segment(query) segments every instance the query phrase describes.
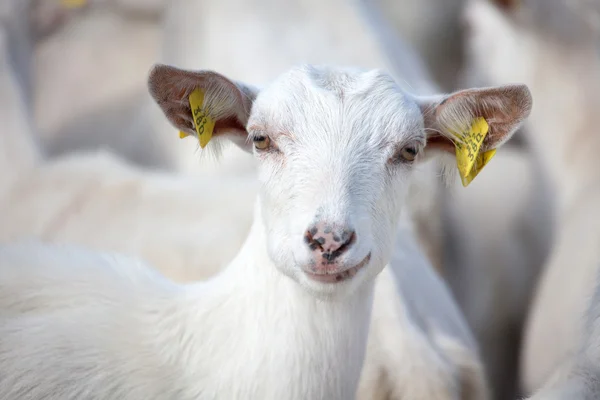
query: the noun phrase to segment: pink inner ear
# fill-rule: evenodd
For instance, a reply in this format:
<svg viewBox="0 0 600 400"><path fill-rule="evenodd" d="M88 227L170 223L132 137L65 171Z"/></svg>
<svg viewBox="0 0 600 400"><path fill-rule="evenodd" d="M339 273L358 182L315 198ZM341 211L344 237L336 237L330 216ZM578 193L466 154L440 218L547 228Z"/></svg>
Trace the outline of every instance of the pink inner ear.
<svg viewBox="0 0 600 400"><path fill-rule="evenodd" d="M455 152L455 146L453 142L449 139L441 135L430 136L427 140L427 144L425 149L449 152L449 153L454 154Z"/></svg>
<svg viewBox="0 0 600 400"><path fill-rule="evenodd" d="M213 137L226 137L244 150L251 152L252 148L247 140L248 135L245 127L253 101L256 97L257 90L249 86L236 83L221 75L211 71L186 71L177 68L159 64L154 67L149 76L148 83L150 93L170 122L178 129L192 135L196 132L193 116L188 97L197 87L205 91L205 106L209 103L218 105L218 109L212 108L208 111L214 122Z"/></svg>
<svg viewBox="0 0 600 400"><path fill-rule="evenodd" d="M478 117L485 118L489 126L489 130L480 150L486 151L497 147L510 138L516 129L529 114L531 110L532 100L529 90L525 85L509 85L501 87L464 90L453 94L448 97L435 108L435 119L436 123L446 118L450 119L455 117L472 119ZM469 125L470 121L462 121L461 122Z"/></svg>
<svg viewBox="0 0 600 400"><path fill-rule="evenodd" d="M241 136L245 139L247 135L245 126L242 125L238 119L234 116L231 116L224 119L217 120L215 124L214 133L215 136L222 133L229 132L233 134Z"/></svg>
<svg viewBox="0 0 600 400"><path fill-rule="evenodd" d="M215 122L215 130L231 130L233 129L238 130L245 131L245 127L238 121L236 117L232 116L224 119L221 119Z"/></svg>

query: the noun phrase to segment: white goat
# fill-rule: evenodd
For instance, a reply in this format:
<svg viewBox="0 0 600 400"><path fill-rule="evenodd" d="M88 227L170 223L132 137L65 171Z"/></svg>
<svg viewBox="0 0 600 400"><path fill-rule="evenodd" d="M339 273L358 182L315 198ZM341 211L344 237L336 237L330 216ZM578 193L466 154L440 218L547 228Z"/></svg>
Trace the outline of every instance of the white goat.
<svg viewBox="0 0 600 400"><path fill-rule="evenodd" d="M564 369L561 365L576 349L582 337L584 316L588 300L592 294L600 260L600 170L596 155L600 147L597 110L600 103L600 64L597 35L587 21L591 11L579 8L576 2L544 1L531 0L521 2L499 1L495 4L473 0L470 10L470 21L477 35L472 40L472 54L481 71L485 71L492 82L525 81L530 85L537 100L527 127L527 138L551 183L556 202L555 215L557 230L553 249L536 292L526 329L522 360L522 379L525 391L529 393L541 387L556 369Z"/></svg>
<svg viewBox="0 0 600 400"><path fill-rule="evenodd" d="M234 256L248 231L251 217L251 202L239 200L253 197L256 190L255 182L232 175L225 180L207 176L193 182L186 179L145 172L132 168L109 154L103 152L93 155L72 155L45 164L20 182L17 188L0 205L5 225L0 231L0 238L5 240L34 235L58 243L75 242L101 250L110 250L143 257L169 278L182 282L197 281L213 275ZM431 187L426 191L411 191L411 212L417 221L417 233L425 226L425 233L419 236L426 247L438 233L440 219L432 216L435 205L435 196L422 196L433 192ZM431 93L434 89L422 66L417 64L409 49L398 49L399 42L393 39L390 53L406 78L420 92ZM376 357L370 365L392 383L379 386L385 390L395 386L392 378L399 369L391 360L401 361L406 369L408 362L403 350L409 346L385 346L381 337L371 353L380 354L387 347L384 357ZM427 318L438 318L438 314L449 313L454 304L441 282L431 275L423 284L437 286L437 296L432 289L427 290L438 300L429 307ZM414 329L414 321L408 320L406 326L402 325L403 318L385 322L395 328L383 334L393 343L397 343L397 338ZM195 206L201 202L220 205L207 210ZM428 257L435 259L435 243L429 248ZM462 326L462 316L454 312L456 324ZM374 26L380 28L386 25L376 20ZM487 169L503 169L497 163ZM386 367L381 365L381 359L388 359ZM429 179L424 183L435 184L437 180ZM431 272L424 270L419 274L429 276ZM89 124L83 123L81 129L88 129ZM478 181L486 179L487 172ZM218 247L220 251L209 251ZM367 8L371 13L375 8Z"/></svg>
<svg viewBox="0 0 600 400"><path fill-rule="evenodd" d="M215 274L221 264L228 262L240 245L239 241L248 225L252 203L238 200L255 192L255 182L242 179L224 186L222 181L207 177L193 180L163 174L146 172L130 167L108 153L102 152L93 155L81 154L28 166L0 203L3 224L0 235L3 240L37 236L55 242L74 242L98 249L113 250L143 257L171 279L186 281L202 279ZM423 258L416 258L409 228L405 228L395 248L399 260L376 290L374 320L369 335L366 368L360 383L360 398L368 399L413 397L446 398L460 389L464 398L480 399L485 386L482 372L470 334L448 291ZM32 133L24 134L28 119L16 103L12 108L20 112L9 114L15 120L14 131L6 132L12 140L30 139ZM200 204L219 205L215 208L202 208ZM18 148L14 148L11 157L17 157ZM393 284L395 276L398 281L398 288ZM4 92L7 102L12 99Z"/></svg>
<svg viewBox="0 0 600 400"><path fill-rule="evenodd" d="M352 0L332 0L325 3L319 0L306 0L283 2L272 0L224 0L217 3L208 3L198 0L173 0L167 10L164 21L164 40L162 44L161 58L162 62L192 69L202 65L242 80L265 86L289 66L303 63L353 65L364 68L387 68L386 58L378 41L366 27ZM256 164L253 159L234 146L224 149L218 163L206 162L200 164L196 146L190 146L186 141L172 141L173 129L165 120L151 99L147 97L145 106L139 119L143 125L131 134L147 138L168 155L169 165L177 170L196 174L254 174ZM354 32L349 41L348 32Z"/></svg>
<svg viewBox="0 0 600 400"><path fill-rule="evenodd" d="M385 18L377 18L377 26L364 19L363 14L376 14L382 11L377 5L378 0L334 0L324 3L318 0L303 0L294 2L229 0L210 4L200 1L175 0L167 12L164 26L163 61L192 69L201 64L247 81L265 84L290 65L303 63L322 64L348 64L366 68L389 67L402 85L408 80L411 91L422 95L436 93L421 63L405 61L418 59L413 50L404 45L390 28L390 22ZM175 169L195 174L228 175L255 174L255 161L234 147L224 149L218 164L206 162L200 164L195 149L183 141L178 143L171 140L172 128L164 120L154 104L148 104L142 111L135 135L152 136L151 141L164 150ZM419 241L436 269L441 270L441 229L438 225L439 218L428 218L440 214L438 188L438 171L433 163L421 167L416 179L418 187L413 192L420 194L418 199L409 199L409 209ZM208 40L207 31L220 40ZM393 41L386 50L384 41ZM348 40L348 32L354 32L352 40ZM193 41L186 40L191 36L199 39ZM402 50L391 49L402 45ZM248 59L259 60L248 64ZM231 48L240 49L232 53ZM237 22L231 25L232 18Z"/></svg>
<svg viewBox="0 0 600 400"><path fill-rule="evenodd" d="M253 143L262 185L255 208L253 228L240 253L225 271L207 283L180 286L170 283L133 260L121 257L99 257L82 250L62 250L40 244L5 246L0 250L0 394L3 399L40 398L50 393L61 398L215 398L287 398L344 399L352 396L357 387L366 345L374 277L382 270L393 249L393 239L413 163L439 149L453 152L452 135L478 115L489 119L491 131L483 145L484 151L501 145L528 114L531 104L528 90L523 86L464 91L455 95L415 98L402 92L390 77L375 71L361 73L349 70L307 67L291 70L261 92L212 72L190 72L159 65L150 76L151 91L173 124L192 134L192 113L185 99L194 88L205 90L204 107L215 121L214 140L228 137L249 150ZM470 380L478 399L484 397L483 382L459 374L448 381L433 381L443 392L430 385L422 388L425 398L457 398L464 382ZM449 348L469 347L469 341L435 332ZM394 382L401 392L410 394L415 379L403 374L403 382ZM421 306L410 307L410 318L419 318ZM423 330L438 325L424 317ZM472 359L476 361L475 350L464 350ZM442 354L453 361L450 350ZM406 247L409 255L419 250Z"/></svg>
<svg viewBox="0 0 600 400"><path fill-rule="evenodd" d="M3 240L34 236L55 242L79 243L96 249L115 250L128 254L142 256L170 278L182 281L199 280L215 274L221 264L228 262L241 244L238 240L250 224L252 203L236 200L255 191L254 181L241 180L222 187L222 181L206 178L193 180L162 174L146 172L130 167L108 153L103 152L95 154L81 154L46 162L42 160L16 172L19 179L7 188L5 196L0 201L0 210L3 220L0 236ZM424 259L416 256L409 226L405 225L395 249L398 260L377 289L365 370L360 385L361 398L368 399L409 397L446 398L456 392L458 385L465 398L481 399L484 386L483 375L469 331L446 288ZM18 151L35 152L35 147L26 141L33 135L27 129L27 120L17 97L11 99L10 92L3 92L5 102L10 105L13 131L5 132L11 140L22 141L30 146L11 147L10 157L18 159ZM3 78L11 80L11 70L5 67ZM202 203L219 207L203 208ZM408 376L420 376L415 381ZM395 276L399 287L393 284Z"/></svg>
<svg viewBox="0 0 600 400"><path fill-rule="evenodd" d="M198 157L197 146L189 146L189 140L173 141L173 131L150 98L139 94L141 83L136 72L153 55L156 38L155 28L142 21L130 22L109 12L94 9L92 13L81 20L71 21L68 27L40 46L37 53L39 84L36 110L43 136L57 138L50 146L50 153L60 153L83 148L108 147L132 161L147 166L171 169L206 176L222 175L221 187L227 185L229 176L253 178L255 171L255 161L232 146L224 151L218 165ZM268 0L252 1L229 0L213 3L195 0L170 2L164 21L163 61L192 68L200 64L260 84L268 82L289 65L303 62L349 64L367 67L382 67L388 65L386 53L380 49L379 41L364 22L355 1L335 0L325 3L309 0L282 2ZM411 199L410 208L421 244L437 269L441 268L441 229L437 226L439 219L429 217L439 213L438 174L434 165L422 165L418 180L420 186L418 202ZM405 51L390 64L403 63L398 75L407 80L418 94L438 93L422 89L427 83L414 79L403 58L415 58ZM95 66L97 58L121 60L119 70L99 69ZM252 54L254 61L249 64L231 56L235 54ZM112 0L93 0L92 5L114 4ZM85 97L74 106L70 100L76 96ZM154 2L147 3L137 2L140 7L150 6L152 12ZM369 0L367 9L374 9L377 1ZM347 31L355 32L348 41ZM96 48L94 53L85 51L90 47ZM392 30L388 30L388 36L396 36ZM312 35L313 41L307 40L306 34ZM255 197L249 192L248 201ZM66 94L57 97L57 92Z"/></svg>

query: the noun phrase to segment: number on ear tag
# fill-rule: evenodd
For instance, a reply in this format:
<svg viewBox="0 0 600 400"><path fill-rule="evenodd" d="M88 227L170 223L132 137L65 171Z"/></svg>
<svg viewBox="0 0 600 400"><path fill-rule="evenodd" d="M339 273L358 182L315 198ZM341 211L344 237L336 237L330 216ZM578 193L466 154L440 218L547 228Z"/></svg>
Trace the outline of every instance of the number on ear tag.
<svg viewBox="0 0 600 400"><path fill-rule="evenodd" d="M204 148L208 143L212 137L215 124L214 120L211 118L203 107L204 99L204 92L200 89L195 89L189 96L189 101L192 112L192 114L197 135L201 148ZM182 137L182 133L186 136L188 135L180 131L180 138Z"/></svg>
<svg viewBox="0 0 600 400"><path fill-rule="evenodd" d="M489 126L485 118L480 117L474 120L469 130L462 135L462 141L456 143L456 152L457 166L461 177L461 181L464 187L468 186L484 167L493 157L497 151L494 149L480 153L481 146L489 130Z"/></svg>

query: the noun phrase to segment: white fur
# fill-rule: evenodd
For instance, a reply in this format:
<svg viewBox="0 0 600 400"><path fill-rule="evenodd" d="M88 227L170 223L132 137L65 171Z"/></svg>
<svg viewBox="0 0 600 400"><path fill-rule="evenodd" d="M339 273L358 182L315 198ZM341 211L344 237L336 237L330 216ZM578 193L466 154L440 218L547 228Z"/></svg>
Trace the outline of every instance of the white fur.
<svg viewBox="0 0 600 400"><path fill-rule="evenodd" d="M91 157L86 155L70 157L45 165L19 184L18 189L3 204L6 226L3 231L4 239L40 234L44 239L56 242L75 242L90 245L94 248L141 255L172 279L183 281L198 280L214 274L220 266L230 260L249 226L250 203L238 199L251 197L255 190L253 182L232 178L229 187L220 180L209 177L193 182L182 178L172 182L170 176L144 173L122 164L119 160L103 152ZM414 204L420 206L430 225L439 220L431 217L419 192L413 191ZM431 307L431 318L437 319L442 312L442 307L453 302L437 294L438 303ZM392 352L389 345L386 354L397 362L410 365L400 349L411 347L405 344ZM413 325L385 332L386 336L395 344L403 331L415 331ZM398 380L388 378L387 390L399 391ZM204 202L221 207L205 210L197 205ZM443 350L459 363L460 355L454 356L450 346ZM478 368L476 357L467 349L467 357ZM386 369L393 372L399 370L392 362ZM478 381L481 371L476 369L473 380ZM382 361L377 359L372 365L376 368ZM455 322L463 325L460 315ZM205 226L216 226L208 232ZM453 384L454 380L446 377L448 383ZM218 246L220 251L208 251ZM89 229L97 225L103 229ZM423 363L425 370L431 364ZM416 390L414 386L408 386L409 390ZM247 195L240 195L241 188ZM418 321L408 320L411 325ZM419 357L409 358L418 361Z"/></svg>
<svg viewBox="0 0 600 400"><path fill-rule="evenodd" d="M600 199L600 177L597 156L600 146L597 109L600 104L600 62L596 36L580 12L560 2L527 1L516 11L502 12L487 2L474 1L471 7L472 21L482 21L477 26L479 34L473 40L474 55L492 82L516 80L530 84L536 101L527 129L527 137L552 185L552 195L556 197L556 211L557 231L553 249L536 292L527 327L522 362L522 380L526 391L531 392L539 388L576 348L581 339L583 330L582 322L588 300L592 293L600 259L600 216L598 206Z"/></svg>
<svg viewBox="0 0 600 400"><path fill-rule="evenodd" d="M148 174L129 167L106 152L94 156L86 155L67 157L40 168L34 176L21 184L20 189L0 207L0 211L11 230L3 229L3 240L36 236L57 243L77 243L101 250L107 250L141 256L169 278L182 282L201 280L216 274L241 245L237 240L248 228L251 203L229 201L241 190L250 194L257 189L254 182L240 179L233 194L210 177L192 180L157 174ZM480 390L484 388L477 352L462 316L455 311L454 300L430 266L423 260L420 265L398 262L391 266L396 269L411 271L408 276L398 278L411 292L404 290L393 293L385 290L391 283L389 272L381 275L375 290L376 294L366 364L375 377L365 370L361 377L361 399L378 399L377 391L401 393L405 390L443 390L447 387L454 388L459 380L470 382ZM450 343L446 346L430 345L430 332L424 329L433 323ZM385 322L377 315L394 313L397 308L412 310L407 315L399 319L392 314ZM442 379L436 378L436 365L447 367L449 372L442 372ZM462 363L474 364L473 371L458 372ZM415 307L424 308L423 317L414 318ZM403 243L397 242L394 251L403 254ZM431 361L424 356L432 352L436 356ZM208 203L207 209L197 206L204 202ZM384 384L378 384L382 376L386 376ZM427 326L420 327L424 321L430 321ZM461 349L455 356L453 349Z"/></svg>
<svg viewBox="0 0 600 400"><path fill-rule="evenodd" d="M214 398L299 399L351 399L360 374L367 332L373 284L368 284L343 301L322 301L310 295L287 277L277 274L265 252L263 228L258 225L237 259L224 274L207 283L185 287L172 284L136 261L73 250L59 250L39 245L2 249L2 343L0 393L4 399L19 399L27 393L32 398L43 398L51 393L55 398L74 399L83 397L93 399L210 399Z"/></svg>
<svg viewBox="0 0 600 400"><path fill-rule="evenodd" d="M34 244L1 249L2 312L0 369L14 371L0 379L2 398L20 398L19 382L32 390L30 394L39 395L53 387L59 398L67 399L91 393L98 398L206 398L216 391L225 398L235 398L237 393L260 398L336 398L349 398L357 385L365 348L373 279L391 253L393 233L410 168L401 167L393 173L386 163L391 141L419 140L420 114L415 104L380 73L330 73L310 69L291 72L258 97L253 116L258 119L273 103L283 107L294 98L283 96L284 89L304 87L313 100L307 104L316 109L304 115L314 123L304 126L299 114L292 117L299 146L289 142L299 153L282 168L274 159L261 161L259 176L263 184L257 205L253 231L236 261L213 281L184 287L169 283L131 259L97 257L83 250L63 250ZM296 264L306 258L300 236L320 205L329 217L345 216L354 221L360 239L347 260L361 259L360 253L372 251L371 263L350 281L334 288L308 281ZM483 390L482 378L465 376L455 364L476 365L476 351L456 313L451 324L458 327L459 333L433 334L453 375L432 382L459 390L461 380L473 380ZM337 121L335 96L320 94L310 87L317 84L326 85L348 84L348 130L322 130L317 127ZM326 177L336 184L310 201L305 196ZM427 312L421 315L423 329L427 330L438 325ZM419 301L411 294L413 317L418 319ZM356 104L356 97L373 90L373 94ZM383 106L367 113L372 100ZM280 214L289 207L295 207L299 213ZM336 147L336 157L332 159L326 149ZM61 335L74 334L69 342L62 342ZM282 192L282 182L296 181ZM443 399L458 395L442 391ZM327 111L332 119L319 119ZM247 304L258 305L248 313ZM43 341L37 336L43 326ZM53 341L65 346L47 346ZM309 150L318 144L322 147L317 151ZM281 225L282 217L292 224ZM417 350L415 361L424 353ZM291 196L299 189L303 195ZM418 250L409 247L409 255Z"/></svg>
<svg viewBox="0 0 600 400"><path fill-rule="evenodd" d="M381 43L384 38L396 44L400 43L391 31L381 34L364 20L355 1L335 0L326 2L309 0L291 2L226 0L218 3L174 0L167 11L164 22L164 37L161 57L164 62L192 69L201 67L215 70L260 85L266 84L289 66L301 63L354 65L367 68L379 67L394 71L400 84L406 89L417 94L429 94L428 80L420 79L416 65L399 65L398 60L415 58L410 50L397 52L395 56ZM136 122L128 134L132 137L144 137L147 144L158 147L164 156L162 161L175 169L196 175L244 175L251 179L256 169L255 161L232 146L224 149L218 163L202 154L193 138L178 141L172 139L176 133L164 119L155 104L147 100L137 115ZM441 269L441 235L436 223L439 219L422 217L439 213L437 167L431 164L422 166L417 181L420 202L411 200L410 209L414 216L420 241L437 269ZM379 10L375 1L365 5L367 10ZM384 18L376 28L390 23ZM135 148L140 140L132 140Z"/></svg>
<svg viewBox="0 0 600 400"><path fill-rule="evenodd" d="M477 346L461 314L444 282L431 267L429 262L419 250L411 229L403 223L399 229L394 255L390 264L379 276L376 284L374 304L366 357L357 399L487 399L489 395L485 383L484 371L478 358L474 356ZM423 291L437 294L434 296L420 296Z"/></svg>
<svg viewBox="0 0 600 400"><path fill-rule="evenodd" d="M221 264L228 261L249 227L249 203L237 201L242 195L234 189L243 184L249 199L255 191L252 182L232 179L231 192L235 195L228 198L226 186L217 180L207 178L195 183L180 178L177 185L169 183L166 176L145 174L125 166L117 159L101 152L96 156L75 156L46 165L38 170L33 178L21 184L19 189L4 206L12 228L4 234L11 237L36 234L57 242L74 241L103 249L112 249L132 254L141 254L170 277L177 280L197 280L213 274ZM210 216L196 205L208 199L208 203L221 205L218 209L210 208ZM427 211L423 197L414 192L414 204ZM186 190L185 195L177 196L179 190L198 184L199 190ZM426 211L422 211L429 224L438 222ZM208 232L204 229L207 222L219 229ZM87 226L101 224L104 229L90 230ZM218 245L220 252L208 252L203 249L211 249ZM210 185L211 189L207 195L200 189ZM440 300L435 309L448 302ZM28 195L35 188L37 196ZM172 246L158 246L168 241ZM229 210L234 210L240 214L231 215ZM174 229L168 229L163 219ZM197 254L203 254L202 260L198 260ZM117 135L123 136L119 130L114 130ZM403 360L401 352L396 359ZM179 210L189 210L187 215ZM388 332L389 338L397 336Z"/></svg>
<svg viewBox="0 0 600 400"><path fill-rule="evenodd" d="M212 3L195 0L173 0L165 16L161 60L166 63L190 69L205 68L214 70L260 86L267 84L290 66L303 63L353 65L365 68L386 67L386 59L378 43L365 27L355 7L344 0L327 1L307 0L293 2L228 0ZM177 134L165 120L153 102L149 98L141 111L140 122L144 124L130 134L148 137L167 154L169 164L178 170L196 174L221 174L254 172L256 165L252 159L231 146L224 151L218 165L210 160L199 163L199 146L189 145L193 138L173 142L172 137ZM352 40L347 40L348 31L362 34L352 34Z"/></svg>
<svg viewBox="0 0 600 400"><path fill-rule="evenodd" d="M398 81L405 84L405 89L414 94L424 96L439 93L440 89L434 82L422 60L416 52L417 48L413 48L398 35L389 21L389 13L402 14L402 18L410 18L406 12L406 2L398 2L394 4L378 0L356 1L365 24L379 45ZM443 174L441 166L435 162L430 162L419 166L414 177L413 187L408 198L407 203L415 233L422 248L433 266L439 273L443 274L443 249L442 204L441 198L442 188L439 177ZM408 27L404 25L403 30L413 30L416 26ZM416 10L421 10L421 6L413 5Z"/></svg>
<svg viewBox="0 0 600 400"><path fill-rule="evenodd" d="M175 140L177 133L162 117L157 107L145 94L141 96L139 77L155 51L157 29L142 21L130 21L105 9L104 5L121 5L129 1L96 0L91 2L93 8L84 16L69 22L68 26L38 48L39 82L37 113L43 137L52 137L51 153L59 153L84 148L107 147L135 162L147 166L172 169L196 175L223 176L221 186L226 186L230 175L252 179L255 173L255 161L232 146L224 149L218 163L201 153L193 138ZM162 59L166 62L191 68L206 67L227 73L248 81L265 84L290 65L304 62L349 64L367 67L390 66L406 89L419 94L431 94L430 78L420 79L422 65L405 61L415 58L389 27L382 36L376 29L389 24L388 17L370 28L362 19L361 12L353 2L338 0L325 3L308 0L289 2L256 1L248 2L233 0L216 3L192 0L170 2L163 24ZM420 240L436 269L441 269L441 229L436 222L440 219L427 217L439 213L438 168L432 164L422 167L418 180L418 201L411 200L411 208ZM95 64L97 59L117 59L120 70L100 69ZM143 4L130 0L133 7L148 6L144 13L153 11L155 2ZM384 3L385 10L407 12L406 7ZM364 2L367 11L379 9L379 1ZM80 56L87 53L83 47L95 49L92 58ZM383 40L391 43L385 49L379 43ZM410 13L418 13L421 8L416 6ZM75 105L72 101L73 97L82 98ZM348 40L348 32L353 32L352 40Z"/></svg>

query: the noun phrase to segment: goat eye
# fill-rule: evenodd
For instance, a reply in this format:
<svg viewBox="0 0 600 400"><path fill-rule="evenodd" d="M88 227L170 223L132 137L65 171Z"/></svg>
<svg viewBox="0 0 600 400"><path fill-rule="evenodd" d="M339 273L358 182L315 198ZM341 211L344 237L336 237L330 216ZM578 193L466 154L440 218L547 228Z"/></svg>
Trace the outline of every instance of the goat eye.
<svg viewBox="0 0 600 400"><path fill-rule="evenodd" d="M257 150L263 150L267 149L270 145L270 140L268 136L257 136L253 138L254 145Z"/></svg>
<svg viewBox="0 0 600 400"><path fill-rule="evenodd" d="M411 162L414 161L419 151L418 147L414 145L409 145L404 147L403 147L398 154L399 158L403 161L407 162Z"/></svg>

